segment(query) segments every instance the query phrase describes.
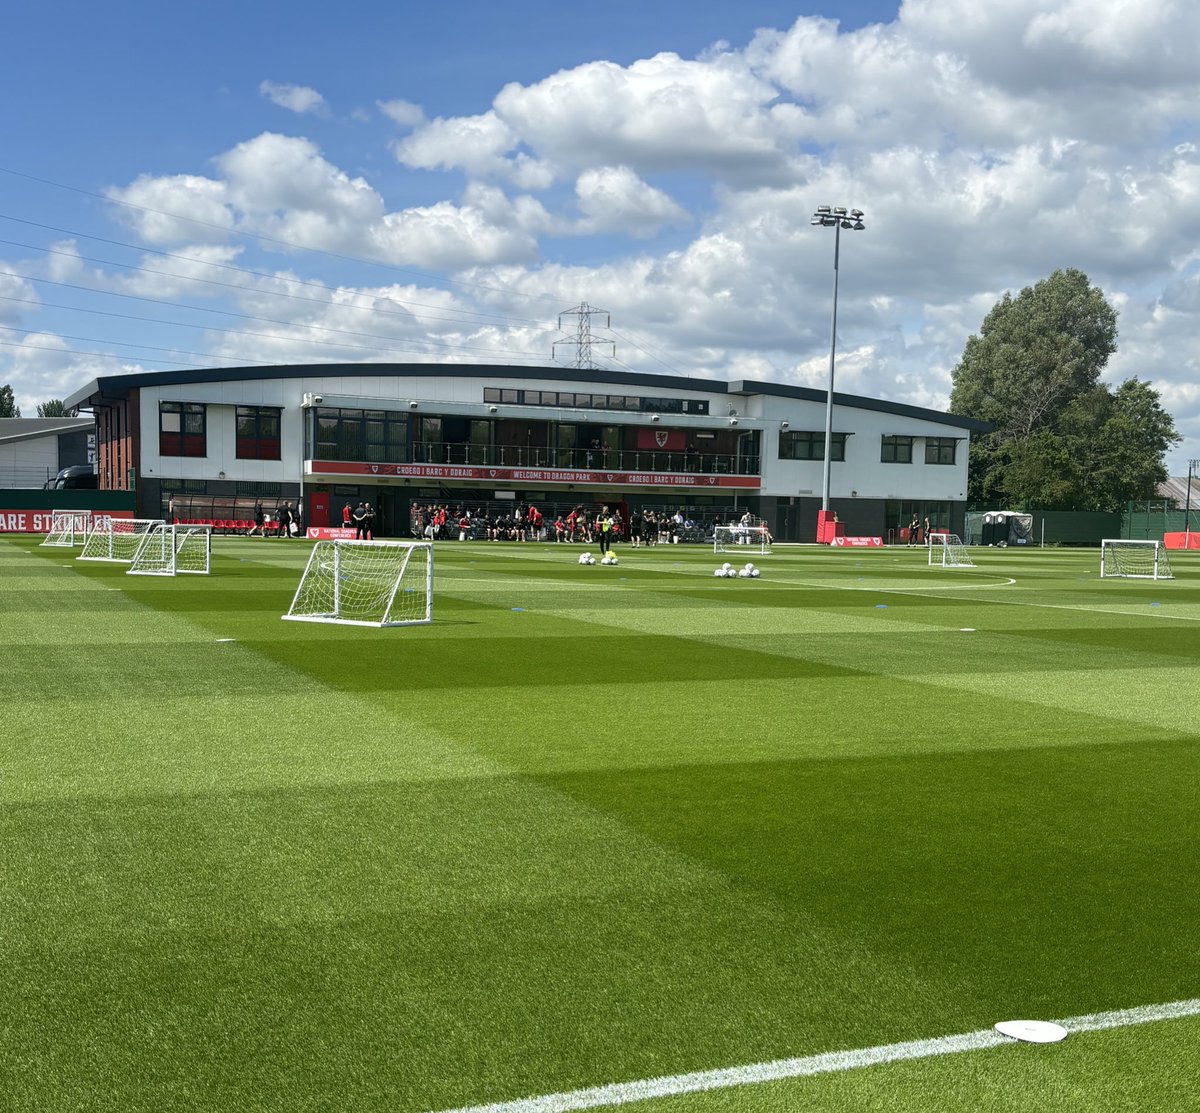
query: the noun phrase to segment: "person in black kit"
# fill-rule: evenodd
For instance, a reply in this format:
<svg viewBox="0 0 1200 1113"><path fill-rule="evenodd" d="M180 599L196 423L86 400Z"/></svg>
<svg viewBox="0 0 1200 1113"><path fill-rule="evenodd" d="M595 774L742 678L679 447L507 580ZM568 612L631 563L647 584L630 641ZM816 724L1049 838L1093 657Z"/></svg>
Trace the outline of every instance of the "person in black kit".
<svg viewBox="0 0 1200 1113"><path fill-rule="evenodd" d="M366 540L367 519L366 510L362 501L360 501L355 508L352 515L352 519L355 529L355 540Z"/></svg>
<svg viewBox="0 0 1200 1113"><path fill-rule="evenodd" d="M276 537L288 537L292 516L290 504L286 502L279 506L277 513L277 524Z"/></svg>

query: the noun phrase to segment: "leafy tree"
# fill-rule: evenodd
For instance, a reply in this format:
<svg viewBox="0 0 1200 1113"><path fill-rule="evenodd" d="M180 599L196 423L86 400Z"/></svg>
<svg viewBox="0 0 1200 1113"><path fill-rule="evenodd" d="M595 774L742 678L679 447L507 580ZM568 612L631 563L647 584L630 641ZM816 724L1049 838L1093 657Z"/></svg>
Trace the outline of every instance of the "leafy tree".
<svg viewBox="0 0 1200 1113"><path fill-rule="evenodd" d="M16 405L14 395L10 385L6 384L0 387L0 418L18 418L21 416L19 407Z"/></svg>
<svg viewBox="0 0 1200 1113"><path fill-rule="evenodd" d="M37 410L38 417L59 417L66 416L66 410L62 400L52 399L38 405Z"/></svg>
<svg viewBox="0 0 1200 1113"><path fill-rule="evenodd" d="M979 334L969 337L954 375L950 411L990 422L997 428L971 445L969 492L971 499L1053 509L1119 509L1130 499L1149 496L1166 475L1163 458L1170 445L1180 439L1151 385L1131 378L1114 393L1099 377L1116 347L1116 312L1080 270L1060 270L1014 297L1007 293L986 316Z"/></svg>

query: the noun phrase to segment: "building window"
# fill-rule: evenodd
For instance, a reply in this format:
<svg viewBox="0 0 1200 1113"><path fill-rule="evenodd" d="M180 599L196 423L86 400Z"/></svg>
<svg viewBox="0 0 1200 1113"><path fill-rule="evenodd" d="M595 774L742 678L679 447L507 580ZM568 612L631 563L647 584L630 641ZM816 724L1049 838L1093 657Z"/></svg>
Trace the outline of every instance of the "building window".
<svg viewBox="0 0 1200 1113"><path fill-rule="evenodd" d="M236 438L236 458L241 459L281 460L281 409L273 407L238 406L236 410L237 433Z"/></svg>
<svg viewBox="0 0 1200 1113"><path fill-rule="evenodd" d="M206 457L206 406L198 403L162 402L160 406L160 431L159 452L161 456L192 457Z"/></svg>
<svg viewBox="0 0 1200 1113"><path fill-rule="evenodd" d="M408 413L376 410L341 409L323 407L315 410L315 459L380 462L406 462L408 458L408 436L409 418Z"/></svg>
<svg viewBox="0 0 1200 1113"><path fill-rule="evenodd" d="M881 462L888 463L912 463L912 454L914 438L910 436L904 436L884 435L881 439Z"/></svg>
<svg viewBox="0 0 1200 1113"><path fill-rule="evenodd" d="M925 442L925 463L939 465L953 465L955 461L957 441L955 438L944 438L926 437Z"/></svg>
<svg viewBox="0 0 1200 1113"><path fill-rule="evenodd" d="M781 431L779 435L779 458L797 460L824 460L824 433L820 431ZM831 445L831 461L845 461L845 448L847 433L833 433Z"/></svg>

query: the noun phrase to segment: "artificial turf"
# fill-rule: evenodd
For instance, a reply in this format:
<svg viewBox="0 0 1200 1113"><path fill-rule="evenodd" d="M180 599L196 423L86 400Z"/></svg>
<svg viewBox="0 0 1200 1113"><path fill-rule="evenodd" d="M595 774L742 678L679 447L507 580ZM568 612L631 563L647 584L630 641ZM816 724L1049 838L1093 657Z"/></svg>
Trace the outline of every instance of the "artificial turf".
<svg viewBox="0 0 1200 1113"><path fill-rule="evenodd" d="M974 569L929 569L920 549L864 553L797 547L759 558L760 580L715 579L713 553L680 546L622 552L618 568L578 566L570 546L439 544L433 626L386 630L281 622L309 549L303 542L219 538L211 577L139 578L22 540L0 541L0 646L7 676L0 821L0 1089L13 1110L436 1110L615 1082L968 1031L1014 1016L1059 1017L1200 996L1200 891L1196 842L1200 771L1194 671L1200 647L1200 564L1181 554L1174 582L1098 581L1096 552L985 550ZM1183 1108L1198 1021L1182 1019L1131 1031L1079 1034L1054 1048L1012 1048L647 1103L658 1110Z"/></svg>

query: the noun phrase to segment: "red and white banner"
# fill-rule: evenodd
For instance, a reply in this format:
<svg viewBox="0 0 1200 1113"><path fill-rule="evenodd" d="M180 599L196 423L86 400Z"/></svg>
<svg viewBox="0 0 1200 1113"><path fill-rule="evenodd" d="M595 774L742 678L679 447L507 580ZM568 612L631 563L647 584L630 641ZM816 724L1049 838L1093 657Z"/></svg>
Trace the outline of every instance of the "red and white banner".
<svg viewBox="0 0 1200 1113"><path fill-rule="evenodd" d="M487 484L575 484L694 488L728 488L757 489L762 485L760 476L713 475L595 470L552 469L416 464L377 464L321 460L306 462L308 475L394 477L470 481Z"/></svg>
<svg viewBox="0 0 1200 1113"><path fill-rule="evenodd" d="M36 509L12 510L0 509L0 532L23 533L47 533L52 529L53 510L45 509ZM103 524L112 519L130 519L134 514L130 511L95 511L79 510L72 513L90 514L89 524Z"/></svg>
<svg viewBox="0 0 1200 1113"><path fill-rule="evenodd" d="M883 547L883 538L868 536L840 536L834 538L831 543L834 547Z"/></svg>
<svg viewBox="0 0 1200 1113"><path fill-rule="evenodd" d="M307 539L318 540L354 540L358 534L356 528L336 527L307 527L306 532Z"/></svg>

